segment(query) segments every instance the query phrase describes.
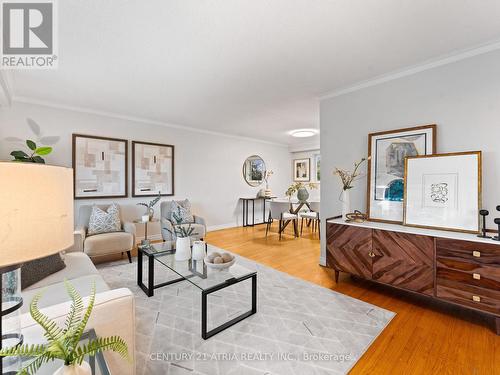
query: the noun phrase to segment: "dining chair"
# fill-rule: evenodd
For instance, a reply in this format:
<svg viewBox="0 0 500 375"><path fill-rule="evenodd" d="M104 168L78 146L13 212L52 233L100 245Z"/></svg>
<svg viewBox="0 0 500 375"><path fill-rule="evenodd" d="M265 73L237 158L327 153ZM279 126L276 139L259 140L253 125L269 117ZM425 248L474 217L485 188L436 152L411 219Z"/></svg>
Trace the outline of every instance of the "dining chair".
<svg viewBox="0 0 500 375"><path fill-rule="evenodd" d="M266 228L266 238L274 219L279 221L279 239L281 240L283 232L291 220L294 226L294 233L295 237L298 237L298 215L290 213L290 202L282 202L270 201L270 208L269 217Z"/></svg>
<svg viewBox="0 0 500 375"><path fill-rule="evenodd" d="M300 236L302 236L303 231L304 219L309 220L311 220L312 226L312 232L315 232L316 228L320 237L320 203L318 202L310 202L309 205L310 211L306 212L303 212L299 213L301 221Z"/></svg>

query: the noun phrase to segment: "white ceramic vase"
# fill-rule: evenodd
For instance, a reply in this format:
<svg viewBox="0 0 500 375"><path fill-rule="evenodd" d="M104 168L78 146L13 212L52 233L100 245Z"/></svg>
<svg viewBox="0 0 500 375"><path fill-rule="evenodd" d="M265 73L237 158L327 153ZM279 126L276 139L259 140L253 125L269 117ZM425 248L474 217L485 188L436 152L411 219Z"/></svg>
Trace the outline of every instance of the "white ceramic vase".
<svg viewBox="0 0 500 375"><path fill-rule="evenodd" d="M55 375L91 375L91 368L89 364L85 361L83 361L81 365L76 365L78 364L68 366L64 365L57 370L54 374Z"/></svg>
<svg viewBox="0 0 500 375"><path fill-rule="evenodd" d="M341 195L342 209L342 217L345 221L347 218L347 214L351 212L350 201L350 191L348 188L347 190L343 190Z"/></svg>
<svg viewBox="0 0 500 375"><path fill-rule="evenodd" d="M193 242L192 255L192 259L195 260L202 260L205 258L206 254L206 247L205 242L200 240L201 241L195 241Z"/></svg>
<svg viewBox="0 0 500 375"><path fill-rule="evenodd" d="M191 242L190 237L186 237L182 238L181 237L177 237L176 243L176 247L175 260L179 261L183 261L188 260L191 258Z"/></svg>

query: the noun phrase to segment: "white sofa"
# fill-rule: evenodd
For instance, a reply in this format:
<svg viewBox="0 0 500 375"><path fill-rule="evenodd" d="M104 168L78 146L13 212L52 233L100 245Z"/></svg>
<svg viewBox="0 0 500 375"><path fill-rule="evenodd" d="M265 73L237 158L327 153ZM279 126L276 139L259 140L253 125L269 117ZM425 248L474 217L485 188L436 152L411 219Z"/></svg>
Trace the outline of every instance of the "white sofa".
<svg viewBox="0 0 500 375"><path fill-rule="evenodd" d="M105 352L104 355L112 373L124 375L135 375L135 303L133 293L127 288L111 290L107 285L88 256L82 252L71 252L64 255L66 268L47 277L22 291L24 303L22 307L21 327L26 343L44 343L43 331L31 317L29 313L29 305L34 295L43 290L43 296L39 303L43 313L63 325L71 303L64 285L64 279L69 280L82 296L87 296L84 300L85 306L88 302L88 298L91 289L92 281L95 281L96 289L96 301L91 317L86 328L93 328L98 336L104 337L114 335L121 336L127 343L132 362L128 362L113 352Z"/></svg>

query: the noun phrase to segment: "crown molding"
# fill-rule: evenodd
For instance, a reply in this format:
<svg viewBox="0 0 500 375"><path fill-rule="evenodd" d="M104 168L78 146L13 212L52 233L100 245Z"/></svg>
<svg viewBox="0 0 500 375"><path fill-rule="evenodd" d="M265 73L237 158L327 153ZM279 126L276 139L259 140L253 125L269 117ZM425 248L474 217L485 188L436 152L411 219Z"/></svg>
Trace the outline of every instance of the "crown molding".
<svg viewBox="0 0 500 375"><path fill-rule="evenodd" d="M359 82L350 86L341 89L328 92L320 95L318 99L324 100L340 96L360 90L404 77L416 74L428 70L469 58L480 55L500 49L500 41L497 40L469 49L454 52L450 54L442 56L436 59L429 60L423 63L412 66L386 74L380 75L364 81Z"/></svg>
<svg viewBox="0 0 500 375"><path fill-rule="evenodd" d="M36 105L52 108L82 113L128 121L177 129L187 131L239 140L255 142L288 148L289 144L274 142L256 138L235 135L191 127L183 125L168 123L156 120L117 113L98 110L90 108L69 105L48 101L40 100L35 98L22 96L13 96L11 100L13 102Z"/></svg>
<svg viewBox="0 0 500 375"><path fill-rule="evenodd" d="M0 106L5 106L10 107L12 103L12 75L11 71L4 70L0 70Z"/></svg>

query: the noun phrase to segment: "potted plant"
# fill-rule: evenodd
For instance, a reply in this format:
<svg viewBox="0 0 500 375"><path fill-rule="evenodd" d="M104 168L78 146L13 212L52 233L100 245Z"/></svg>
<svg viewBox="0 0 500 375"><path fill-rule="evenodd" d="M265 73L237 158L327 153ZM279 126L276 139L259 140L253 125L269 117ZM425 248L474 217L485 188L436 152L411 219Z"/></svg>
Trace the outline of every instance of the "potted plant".
<svg viewBox="0 0 500 375"><path fill-rule="evenodd" d="M26 145L30 151L27 153L21 150L11 151L10 155L14 157L14 161L18 162L22 162L39 163L45 164L45 160L41 157L52 153L52 147L46 146L38 147L34 141L28 139L26 141Z"/></svg>
<svg viewBox="0 0 500 375"><path fill-rule="evenodd" d="M296 193L297 193L297 199L302 203L306 202L309 197L309 193L307 189L308 186L311 190L317 188L317 184L313 183L310 183L304 184L301 182L297 182L291 185L290 185L285 194L289 199L290 200L292 196Z"/></svg>
<svg viewBox="0 0 500 375"><path fill-rule="evenodd" d="M183 222L180 210L182 209L179 206L177 214L176 212L172 212L172 218L175 222L176 225L173 226L173 231L168 228L163 228L166 230L174 237L176 237L176 248L175 259L179 261L188 260L191 258L191 240L190 236L198 233L194 233L194 229L190 223L186 226L182 226Z"/></svg>
<svg viewBox="0 0 500 375"><path fill-rule="evenodd" d="M350 195L349 191L354 187L352 183L361 176L361 172L359 170L360 166L370 158L363 158L358 162L354 162L354 170L352 171L336 168L335 169L334 174L340 177L342 184L342 190L341 194L339 198L342 203L342 216L345 220L347 218L347 214L351 212L350 203Z"/></svg>
<svg viewBox="0 0 500 375"><path fill-rule="evenodd" d="M33 357L18 373L18 375L26 375L35 374L43 364L58 359L65 363L56 371L53 375L91 375L90 365L84 361L85 355L94 355L99 352L109 350L117 352L125 359L129 359L127 346L124 340L118 336L113 336L91 340L85 344L79 344L93 308L95 300L95 283L92 287L88 307L84 308L81 296L69 282L65 280L65 286L72 303L63 328L41 312L38 307L38 303L42 296L42 292L35 295L30 305L30 313L32 317L45 331L44 335L47 340L46 344L25 344L0 350L0 357L14 356Z"/></svg>
<svg viewBox="0 0 500 375"><path fill-rule="evenodd" d="M154 209L153 207L160 201L161 197L161 193L159 190L158 194L159 195L148 203L144 203L144 202L137 203L137 205L140 205L146 207L146 211L144 217L143 215L143 220L144 222L144 218L149 217L149 221L151 221L153 219L154 213Z"/></svg>

